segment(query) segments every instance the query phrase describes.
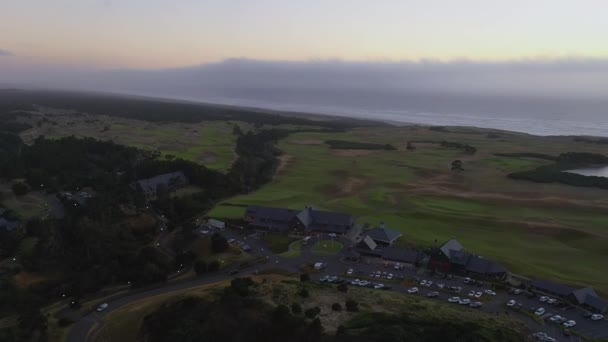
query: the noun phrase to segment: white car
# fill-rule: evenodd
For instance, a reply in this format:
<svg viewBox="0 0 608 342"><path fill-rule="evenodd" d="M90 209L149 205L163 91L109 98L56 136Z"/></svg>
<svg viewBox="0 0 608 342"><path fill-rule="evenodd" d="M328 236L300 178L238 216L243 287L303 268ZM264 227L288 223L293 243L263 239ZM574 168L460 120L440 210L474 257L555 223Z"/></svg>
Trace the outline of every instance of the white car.
<svg viewBox="0 0 608 342"><path fill-rule="evenodd" d="M353 269L351 268L352 269L348 269L347 273L348 275L352 275L353 273Z"/></svg>
<svg viewBox="0 0 608 342"><path fill-rule="evenodd" d="M573 320L568 320L570 321L567 321L563 323L564 327L571 328L569 327L574 327L576 324L577 323Z"/></svg>
<svg viewBox="0 0 608 342"><path fill-rule="evenodd" d="M426 284L427 288L428 287L432 286L433 282L434 281L427 281Z"/></svg>
<svg viewBox="0 0 608 342"><path fill-rule="evenodd" d="M96 310L99 312L106 310L108 308L108 304L106 303L104 303L100 305Z"/></svg>
<svg viewBox="0 0 608 342"><path fill-rule="evenodd" d="M408 289L407 293L408 292L410 294L415 294L419 292L417 291L419 291L417 287L415 287Z"/></svg>
<svg viewBox="0 0 608 342"><path fill-rule="evenodd" d="M375 285L374 284L374 289L381 289L385 286L383 284L379 283Z"/></svg>
<svg viewBox="0 0 608 342"><path fill-rule="evenodd" d="M468 277L464 279L464 283L467 284L471 282L471 278Z"/></svg>
<svg viewBox="0 0 608 342"><path fill-rule="evenodd" d="M485 293L489 295L493 296L497 295L495 294L497 293L491 290L485 290Z"/></svg>
<svg viewBox="0 0 608 342"><path fill-rule="evenodd" d="M445 284L441 283L440 284L436 284L437 287L441 289L445 288Z"/></svg>
<svg viewBox="0 0 608 342"><path fill-rule="evenodd" d="M425 286L427 282L426 280L421 280L419 284Z"/></svg>
<svg viewBox="0 0 608 342"><path fill-rule="evenodd" d="M326 275L326 276L321 277L320 280L321 282L325 282L329 280L330 277ZM355 281L358 282L358 280L355 280L354 282L353 280L353 284Z"/></svg>
<svg viewBox="0 0 608 342"><path fill-rule="evenodd" d="M366 286L370 284L370 282L364 280L359 282L359 286Z"/></svg>
<svg viewBox="0 0 608 342"><path fill-rule="evenodd" d="M542 296L539 298L540 302L548 302L546 301L550 298L546 296Z"/></svg>
<svg viewBox="0 0 608 342"><path fill-rule="evenodd" d="M358 279L356 279L352 281L351 284L354 285L358 285L360 284L360 280Z"/></svg>
<svg viewBox="0 0 608 342"><path fill-rule="evenodd" d="M448 299L448 302L452 303L456 303L460 301L460 298L458 297L452 297Z"/></svg>
<svg viewBox="0 0 608 342"><path fill-rule="evenodd" d="M480 292L476 292L475 294L475 298L480 298L482 295L482 293Z"/></svg>
<svg viewBox="0 0 608 342"><path fill-rule="evenodd" d="M603 319L604 317L603 315L599 314L595 314L591 316L591 320L598 321Z"/></svg>
<svg viewBox="0 0 608 342"><path fill-rule="evenodd" d="M330 237L334 237L338 236L334 233L331 233L327 235Z"/></svg>
<svg viewBox="0 0 608 342"><path fill-rule="evenodd" d="M520 289L515 289L513 293L513 294L518 295L522 293L523 291Z"/></svg>
<svg viewBox="0 0 608 342"><path fill-rule="evenodd" d="M470 291L468 294L468 296L473 297L475 296L475 291Z"/></svg>
<svg viewBox="0 0 608 342"><path fill-rule="evenodd" d="M554 304L558 301L557 300L553 298L549 298L548 300L547 298L547 303L550 304Z"/></svg>
<svg viewBox="0 0 608 342"><path fill-rule="evenodd" d="M463 298L465 299L461 299L458 303L461 305L469 305L471 304L471 300L467 298Z"/></svg>
<svg viewBox="0 0 608 342"><path fill-rule="evenodd" d="M390 280L394 278L392 277L394 277L392 273L390 273L387 275L387 279Z"/></svg>
<svg viewBox="0 0 608 342"><path fill-rule="evenodd" d="M539 316L543 316L541 315L545 314L545 309L543 308L539 308L535 311L535 315Z"/></svg>
<svg viewBox="0 0 608 342"><path fill-rule="evenodd" d="M400 264L398 263L396 263L394 267L395 270L399 270L400 268Z"/></svg>
<svg viewBox="0 0 608 342"><path fill-rule="evenodd" d="M509 307L513 307L516 303L516 301L514 300L509 300L506 305Z"/></svg>
<svg viewBox="0 0 608 342"><path fill-rule="evenodd" d="M550 320L550 321L555 322L559 321L563 318L562 317L558 315L555 315L551 317Z"/></svg>

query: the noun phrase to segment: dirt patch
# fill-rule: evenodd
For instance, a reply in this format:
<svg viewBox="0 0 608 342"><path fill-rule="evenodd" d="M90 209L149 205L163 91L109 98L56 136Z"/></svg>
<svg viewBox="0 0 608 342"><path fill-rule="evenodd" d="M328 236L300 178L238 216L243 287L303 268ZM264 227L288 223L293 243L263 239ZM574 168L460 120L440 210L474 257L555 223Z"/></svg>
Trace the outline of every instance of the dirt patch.
<svg viewBox="0 0 608 342"><path fill-rule="evenodd" d="M340 180L338 183L331 187L332 194L337 195L342 195L340 196L355 194L359 192L369 184L369 179L364 177L358 177L352 176L345 179Z"/></svg>
<svg viewBox="0 0 608 342"><path fill-rule="evenodd" d="M204 152L201 157L200 160L203 164L209 163L213 163L217 162L218 158L218 156L217 154L213 152L207 151L208 152Z"/></svg>
<svg viewBox="0 0 608 342"><path fill-rule="evenodd" d="M279 157L279 166L278 166L274 176L273 175L273 179L275 179L279 176L283 174L289 165L291 165L294 161L294 157L288 154L284 154Z"/></svg>
<svg viewBox="0 0 608 342"><path fill-rule="evenodd" d="M318 140L311 139L307 140L294 140L290 142L296 144L301 145L322 145L324 142L322 140Z"/></svg>
<svg viewBox="0 0 608 342"><path fill-rule="evenodd" d="M336 156L350 157L363 156L364 156L381 151L382 150L362 150L356 149L358 150L346 149L333 149L331 153Z"/></svg>

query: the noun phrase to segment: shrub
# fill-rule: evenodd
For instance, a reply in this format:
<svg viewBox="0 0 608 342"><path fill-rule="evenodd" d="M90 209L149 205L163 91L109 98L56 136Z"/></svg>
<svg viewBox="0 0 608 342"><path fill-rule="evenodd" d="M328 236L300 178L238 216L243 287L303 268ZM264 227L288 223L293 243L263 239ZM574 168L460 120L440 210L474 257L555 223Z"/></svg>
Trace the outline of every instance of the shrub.
<svg viewBox="0 0 608 342"><path fill-rule="evenodd" d="M219 270L220 269L220 265L219 261L215 260L211 261L207 264L207 271L210 272L214 272Z"/></svg>
<svg viewBox="0 0 608 342"><path fill-rule="evenodd" d="M338 291L346 293L348 290L348 288L346 284L339 284L337 287L337 289Z"/></svg>
<svg viewBox="0 0 608 342"><path fill-rule="evenodd" d="M313 308L306 309L304 313L306 317L312 319L318 315L319 315L321 311L319 307L313 307Z"/></svg>
<svg viewBox="0 0 608 342"><path fill-rule="evenodd" d="M300 314L302 313L302 309L301 305L297 303L293 303L291 306L291 312L294 314Z"/></svg>
<svg viewBox="0 0 608 342"><path fill-rule="evenodd" d="M12 185L12 190L16 196L22 196L28 193L29 192L29 188L26 184L22 182L19 182Z"/></svg>
<svg viewBox="0 0 608 342"><path fill-rule="evenodd" d="M302 273L300 276L300 281L302 282L306 282L311 280L311 278L309 274L307 273Z"/></svg>
<svg viewBox="0 0 608 342"><path fill-rule="evenodd" d="M353 300L348 300L345 302L346 310L350 312L354 312L358 311L358 307L359 303Z"/></svg>
<svg viewBox="0 0 608 342"><path fill-rule="evenodd" d="M200 275L208 271L208 266L204 259L198 259L194 264L194 270L198 276L199 275Z"/></svg>
<svg viewBox="0 0 608 342"><path fill-rule="evenodd" d="M333 311L341 311L342 309L342 307L340 303L336 303L332 304L332 307L331 307Z"/></svg>
<svg viewBox="0 0 608 342"><path fill-rule="evenodd" d="M307 298L311 295L309 295L309 291L306 289L304 288L300 290L298 294L300 294L298 295L303 298Z"/></svg>

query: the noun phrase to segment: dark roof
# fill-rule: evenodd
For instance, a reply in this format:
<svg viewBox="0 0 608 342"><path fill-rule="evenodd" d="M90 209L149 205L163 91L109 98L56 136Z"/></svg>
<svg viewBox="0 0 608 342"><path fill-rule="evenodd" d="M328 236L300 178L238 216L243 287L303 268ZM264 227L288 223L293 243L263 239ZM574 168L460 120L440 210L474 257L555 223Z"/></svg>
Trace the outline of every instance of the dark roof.
<svg viewBox="0 0 608 342"><path fill-rule="evenodd" d="M254 221L249 224L253 226L279 231L285 231L289 230L289 223L298 212L297 210L281 208L254 206L249 206L246 211L246 215L254 217Z"/></svg>
<svg viewBox="0 0 608 342"><path fill-rule="evenodd" d="M9 210L5 208L0 208L0 216L2 215L7 211Z"/></svg>
<svg viewBox="0 0 608 342"><path fill-rule="evenodd" d="M468 261L466 267L467 271L476 273L481 274L489 274L504 273L508 271L502 266L492 261L479 256L471 256Z"/></svg>
<svg viewBox="0 0 608 342"><path fill-rule="evenodd" d="M597 293L592 289L592 288L588 287L587 288L583 288L573 291L572 293L578 302L579 304L583 304L588 296L598 297Z"/></svg>
<svg viewBox="0 0 608 342"><path fill-rule="evenodd" d="M562 296L566 296L572 293L575 289L571 287L553 282L548 280L540 279L534 279L531 283L532 287L534 287L544 291L557 294Z"/></svg>
<svg viewBox="0 0 608 342"><path fill-rule="evenodd" d="M587 295L583 304L587 305L598 310L599 311L603 311L607 309L608 309L608 302L596 296L588 295Z"/></svg>
<svg viewBox="0 0 608 342"><path fill-rule="evenodd" d="M450 249L449 259L452 264L456 264L462 266L466 266L471 256L471 254L463 251L451 250Z"/></svg>
<svg viewBox="0 0 608 342"><path fill-rule="evenodd" d="M361 245L364 247L367 247L370 251L374 251L377 247L377 245L375 241L368 236L367 236L361 241Z"/></svg>
<svg viewBox="0 0 608 342"><path fill-rule="evenodd" d="M356 259L360 258L361 254L355 250L349 250L345 253L345 257L351 259Z"/></svg>
<svg viewBox="0 0 608 342"><path fill-rule="evenodd" d="M419 257L419 252L411 250L405 250L391 247L383 248L382 254L382 258L388 260L407 263L414 264L418 261Z"/></svg>
<svg viewBox="0 0 608 342"><path fill-rule="evenodd" d="M308 208L303 211L307 213L302 215L308 221L308 225L300 219L300 213L297 218L303 223L307 230L312 231L320 231L336 233L344 233L349 229L350 229L353 223L352 215L333 212L323 211L316 210L312 208Z"/></svg>
<svg viewBox="0 0 608 342"><path fill-rule="evenodd" d="M307 227L311 224L313 220L312 215L312 209L311 207L307 207L299 213L296 216L305 227Z"/></svg>
<svg viewBox="0 0 608 342"><path fill-rule="evenodd" d="M392 243L393 241L401 236L400 232L387 229L383 228L377 228L371 230L367 232L367 235L371 237L373 240L378 241L389 243Z"/></svg>
<svg viewBox="0 0 608 342"><path fill-rule="evenodd" d="M138 180L137 183L141 189L145 192L156 192L158 185L162 184L169 185L173 182L179 182L179 184L187 183L187 179L181 170L176 172L168 173L159 175L146 179Z"/></svg>
<svg viewBox="0 0 608 342"><path fill-rule="evenodd" d="M450 258L450 255L452 250L457 251L463 251L463 246L454 238L452 238L449 240L440 247L440 249L446 257Z"/></svg>

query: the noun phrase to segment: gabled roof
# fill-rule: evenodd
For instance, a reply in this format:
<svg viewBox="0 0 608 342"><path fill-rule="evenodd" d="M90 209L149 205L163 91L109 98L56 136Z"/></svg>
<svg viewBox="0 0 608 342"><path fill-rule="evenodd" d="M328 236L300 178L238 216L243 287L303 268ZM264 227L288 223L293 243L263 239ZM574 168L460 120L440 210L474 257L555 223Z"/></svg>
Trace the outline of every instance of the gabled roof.
<svg viewBox="0 0 608 342"><path fill-rule="evenodd" d="M578 302L580 304L586 303L585 302L587 297L590 296L594 297L598 297L597 293L591 288L589 287L585 287L587 288L583 288L573 291L572 293Z"/></svg>
<svg viewBox="0 0 608 342"><path fill-rule="evenodd" d="M368 236L367 236L360 242L364 245L370 249L368 250L374 251L377 247L377 245L375 241Z"/></svg>
<svg viewBox="0 0 608 342"><path fill-rule="evenodd" d="M371 237L373 240L378 241L389 243L392 243L393 241L401 236L401 233L397 231L390 230L385 228L377 228L371 230L367 232L367 235Z"/></svg>
<svg viewBox="0 0 608 342"><path fill-rule="evenodd" d="M603 311L607 309L608 309L608 302L596 296L587 295L583 304L587 305L598 310L599 311Z"/></svg>
<svg viewBox="0 0 608 342"><path fill-rule="evenodd" d="M463 251L463 246L454 238L452 238L449 240L440 247L440 249L446 257L450 258L450 254L452 250L457 251Z"/></svg>
<svg viewBox="0 0 608 342"><path fill-rule="evenodd" d="M451 250L450 251L449 258L451 263L456 264L462 266L466 266L471 256L471 254L463 251Z"/></svg>
<svg viewBox="0 0 608 342"><path fill-rule="evenodd" d="M187 179L182 171L175 172L158 175L147 179L138 180L137 183L144 192L152 192L157 190L158 185L164 184L169 186L173 182L187 183Z"/></svg>
<svg viewBox="0 0 608 342"><path fill-rule="evenodd" d="M561 284L555 283L551 281L542 279L534 279L531 283L532 287L538 288L547 292L555 293L562 296L566 296L572 293L575 289L571 287Z"/></svg>
<svg viewBox="0 0 608 342"><path fill-rule="evenodd" d="M414 264L418 261L419 257L419 252L411 250L406 250L389 247L382 250L382 258L388 260L407 263Z"/></svg>
<svg viewBox="0 0 608 342"><path fill-rule="evenodd" d="M467 271L482 274L489 274L504 273L508 271L502 266L492 261L479 256L471 256L468 261L466 268Z"/></svg>
<svg viewBox="0 0 608 342"><path fill-rule="evenodd" d="M253 206L249 206L246 211L246 215L254 217L254 221L249 224L256 227L261 227L277 231L285 231L289 230L289 223L298 212L297 210L280 208Z"/></svg>
<svg viewBox="0 0 608 342"><path fill-rule="evenodd" d="M296 215L296 216L305 227L307 227L313 222L312 209L311 207L307 207Z"/></svg>

